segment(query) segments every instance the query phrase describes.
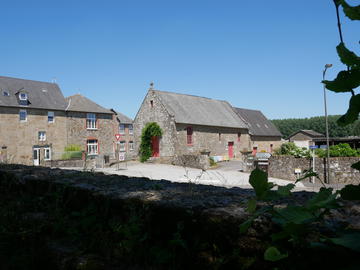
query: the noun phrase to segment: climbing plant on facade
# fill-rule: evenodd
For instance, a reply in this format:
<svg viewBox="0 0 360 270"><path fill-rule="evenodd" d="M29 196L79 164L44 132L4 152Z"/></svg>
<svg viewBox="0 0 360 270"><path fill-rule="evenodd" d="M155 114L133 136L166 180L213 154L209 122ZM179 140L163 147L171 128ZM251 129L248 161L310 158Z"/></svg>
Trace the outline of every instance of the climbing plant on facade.
<svg viewBox="0 0 360 270"><path fill-rule="evenodd" d="M154 136L161 136L163 132L162 131L162 130L156 122L151 122L146 124L144 128L142 129L141 140L139 151L140 159L141 162L144 162L150 158L152 154L152 146L151 141Z"/></svg>

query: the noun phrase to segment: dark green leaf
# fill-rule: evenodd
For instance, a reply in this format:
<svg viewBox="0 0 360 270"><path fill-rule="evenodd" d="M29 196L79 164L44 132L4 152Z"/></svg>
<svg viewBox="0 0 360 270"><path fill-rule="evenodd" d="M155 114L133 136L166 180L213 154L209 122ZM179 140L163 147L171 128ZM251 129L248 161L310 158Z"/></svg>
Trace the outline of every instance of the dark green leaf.
<svg viewBox="0 0 360 270"><path fill-rule="evenodd" d="M314 210L322 208L329 208L336 207L336 201L337 193L333 193L333 189L331 188L324 188L322 187L319 192L315 194L313 198L312 198L306 203L306 207L310 210Z"/></svg>
<svg viewBox="0 0 360 270"><path fill-rule="evenodd" d="M334 92L350 92L355 88L357 88L360 84L360 70L358 69L351 69L353 70L343 71L339 72L336 78L332 81L325 80L321 82L325 83L326 88Z"/></svg>
<svg viewBox="0 0 360 270"><path fill-rule="evenodd" d="M268 248L267 249L264 254L264 259L268 261L272 261L273 262L278 261L287 257L288 257L288 254L281 254L281 252L275 247L272 246Z"/></svg>
<svg viewBox="0 0 360 270"><path fill-rule="evenodd" d="M342 190L341 188L340 194L342 199L347 200L360 200L360 185L346 185Z"/></svg>
<svg viewBox="0 0 360 270"><path fill-rule="evenodd" d="M337 124L340 126L344 126L352 123L356 121L358 118L360 110L360 95L358 94L356 95L351 97L349 104L349 108L345 115L341 116L337 121Z"/></svg>
<svg viewBox="0 0 360 270"><path fill-rule="evenodd" d="M351 165L351 167L355 169L360 171L360 161L358 162L357 162Z"/></svg>
<svg viewBox="0 0 360 270"><path fill-rule="evenodd" d="M360 5L358 6L350 6L345 0L341 0L337 2L340 2L343 8L343 10L346 16L352 20L360 20Z"/></svg>
<svg viewBox="0 0 360 270"><path fill-rule="evenodd" d="M353 52L349 50L345 47L344 43L340 43L336 48L339 56L342 63L350 67L355 67L360 66L360 57L359 57Z"/></svg>
<svg viewBox="0 0 360 270"><path fill-rule="evenodd" d="M282 228L282 231L278 232L280 233L275 233L271 235L272 241L276 241L281 240L287 238L293 238L291 239L302 237L303 235L308 233L308 231L305 225L303 224L295 224L291 222L289 223L285 223Z"/></svg>
<svg viewBox="0 0 360 270"><path fill-rule="evenodd" d="M252 198L254 199L250 199L247 204L248 204L247 211L250 213L254 213L256 211L256 207L257 203L256 199Z"/></svg>
<svg viewBox="0 0 360 270"><path fill-rule="evenodd" d="M277 192L280 196L285 197L286 197L291 195L291 190L296 186L293 184L289 184L285 186L278 186L278 188Z"/></svg>
<svg viewBox="0 0 360 270"><path fill-rule="evenodd" d="M342 235L342 236L335 238L330 238L329 240L334 243L334 244L343 246L350 249L360 252L360 233L358 232L350 232L348 233Z"/></svg>
<svg viewBox="0 0 360 270"><path fill-rule="evenodd" d="M310 169L306 171L305 170L305 174L304 176L300 178L295 181L295 184L301 181L314 176L317 177L318 177L318 174L314 172L313 172L312 168Z"/></svg>
<svg viewBox="0 0 360 270"><path fill-rule="evenodd" d="M288 206L288 207L280 209L276 209L275 212L278 216L278 220L282 219L282 223L287 223L291 222L295 224L302 224L314 219L315 217L309 210L303 207L297 206Z"/></svg>
<svg viewBox="0 0 360 270"><path fill-rule="evenodd" d="M241 234L246 233L249 228L251 225L254 219L255 218L251 218L247 220L241 224L240 225L239 230Z"/></svg>
<svg viewBox="0 0 360 270"><path fill-rule="evenodd" d="M256 170L253 170L250 176L249 182L254 189L257 197L260 199L263 199L269 189L269 185L266 173L259 169L254 169Z"/></svg>

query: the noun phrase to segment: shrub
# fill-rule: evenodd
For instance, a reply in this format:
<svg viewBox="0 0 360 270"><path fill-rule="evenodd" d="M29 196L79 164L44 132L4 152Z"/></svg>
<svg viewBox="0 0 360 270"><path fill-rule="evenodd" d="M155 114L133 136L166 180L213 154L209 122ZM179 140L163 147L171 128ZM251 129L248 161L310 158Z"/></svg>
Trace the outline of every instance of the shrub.
<svg viewBox="0 0 360 270"><path fill-rule="evenodd" d="M293 142L290 142L282 144L280 148L275 150L274 154L277 155L291 155L295 157L304 157L309 158L310 156L310 152L308 149L304 148L297 147Z"/></svg>
<svg viewBox="0 0 360 270"><path fill-rule="evenodd" d="M82 157L82 149L80 145L72 144L69 145L64 148L64 152L61 157L62 160L75 159L81 159Z"/></svg>
<svg viewBox="0 0 360 270"><path fill-rule="evenodd" d="M354 149L351 148L349 144L345 143L341 144L330 146L330 152L329 150L330 157L355 157L360 156L360 154L358 150ZM327 151L323 149L316 149L315 153L316 153L317 156L322 158L327 156Z"/></svg>
<svg viewBox="0 0 360 270"><path fill-rule="evenodd" d="M144 162L150 158L152 154L152 148L151 141L152 137L156 136L160 136L162 135L162 131L158 124L154 122L151 122L146 124L142 131L141 140L139 151L140 159L141 162Z"/></svg>

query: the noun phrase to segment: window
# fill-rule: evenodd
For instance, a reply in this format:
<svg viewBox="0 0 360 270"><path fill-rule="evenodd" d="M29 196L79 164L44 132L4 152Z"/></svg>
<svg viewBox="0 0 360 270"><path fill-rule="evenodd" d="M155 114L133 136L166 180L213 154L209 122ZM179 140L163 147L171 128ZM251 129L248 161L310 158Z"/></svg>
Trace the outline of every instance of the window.
<svg viewBox="0 0 360 270"><path fill-rule="evenodd" d="M270 153L274 152L273 151L273 144L270 144Z"/></svg>
<svg viewBox="0 0 360 270"><path fill-rule="evenodd" d="M20 93L19 95L19 99L22 101L27 101L27 94L25 93Z"/></svg>
<svg viewBox="0 0 360 270"><path fill-rule="evenodd" d="M241 133L238 133L237 136L237 141L240 142L241 140Z"/></svg>
<svg viewBox="0 0 360 270"><path fill-rule="evenodd" d="M27 120L27 111L25 110L20 110L19 113L19 118L21 122L26 122Z"/></svg>
<svg viewBox="0 0 360 270"><path fill-rule="evenodd" d="M133 132L133 125L131 124L130 123L128 127L129 131L129 135L130 133L132 136Z"/></svg>
<svg viewBox="0 0 360 270"><path fill-rule="evenodd" d="M119 151L125 151L126 150L125 145L125 141L120 141L119 144Z"/></svg>
<svg viewBox="0 0 360 270"><path fill-rule="evenodd" d="M38 140L41 141L46 141L46 132L44 131L39 131L38 134Z"/></svg>
<svg viewBox="0 0 360 270"><path fill-rule="evenodd" d="M96 115L93 113L89 113L87 114L87 118L86 125L87 129L94 129L98 128L96 126Z"/></svg>
<svg viewBox="0 0 360 270"><path fill-rule="evenodd" d="M125 134L125 125L124 124L120 124L119 127L119 133L121 134Z"/></svg>
<svg viewBox="0 0 360 270"><path fill-rule="evenodd" d="M129 141L128 146L129 144L129 151L133 151L134 149L134 145L133 141Z"/></svg>
<svg viewBox="0 0 360 270"><path fill-rule="evenodd" d="M187 145L191 145L193 144L193 140L192 137L193 131L192 127L188 127L186 128L187 132Z"/></svg>
<svg viewBox="0 0 360 270"><path fill-rule="evenodd" d="M95 139L91 139L93 140L87 140L87 154L90 155L97 155L98 153L98 141Z"/></svg>
<svg viewBox="0 0 360 270"><path fill-rule="evenodd" d="M44 148L44 160L51 160L51 150L48 146L47 148Z"/></svg>
<svg viewBox="0 0 360 270"><path fill-rule="evenodd" d="M220 143L221 140L221 133L218 133L218 139Z"/></svg>
<svg viewBox="0 0 360 270"><path fill-rule="evenodd" d="M153 107L153 100L150 100L150 105L152 109Z"/></svg>
<svg viewBox="0 0 360 270"><path fill-rule="evenodd" d="M54 123L54 112L49 111L48 114L48 123Z"/></svg>
<svg viewBox="0 0 360 270"><path fill-rule="evenodd" d="M4 90L3 92L3 96L10 96L9 92L8 92Z"/></svg>

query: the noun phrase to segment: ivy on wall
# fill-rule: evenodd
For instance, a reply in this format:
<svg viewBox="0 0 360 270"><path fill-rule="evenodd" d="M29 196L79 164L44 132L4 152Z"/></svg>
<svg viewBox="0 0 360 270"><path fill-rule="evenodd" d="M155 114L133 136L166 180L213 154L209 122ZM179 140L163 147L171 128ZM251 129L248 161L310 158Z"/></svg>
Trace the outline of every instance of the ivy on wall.
<svg viewBox="0 0 360 270"><path fill-rule="evenodd" d="M143 162L147 161L152 155L152 148L151 141L152 137L157 136L161 136L163 132L162 131L162 130L156 122L151 122L146 124L144 128L142 130L140 147L139 149L140 161Z"/></svg>

